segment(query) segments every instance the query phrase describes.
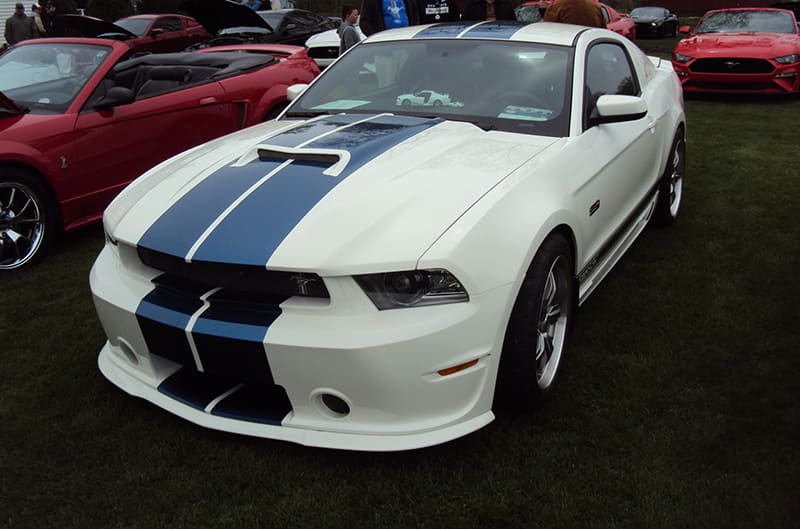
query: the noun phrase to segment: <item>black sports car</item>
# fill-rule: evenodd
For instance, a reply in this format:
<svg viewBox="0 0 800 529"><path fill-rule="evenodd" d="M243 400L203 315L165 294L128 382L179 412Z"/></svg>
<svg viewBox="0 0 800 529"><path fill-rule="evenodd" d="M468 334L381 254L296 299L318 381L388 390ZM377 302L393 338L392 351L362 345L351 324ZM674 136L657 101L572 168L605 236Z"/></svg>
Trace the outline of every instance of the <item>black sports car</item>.
<svg viewBox="0 0 800 529"><path fill-rule="evenodd" d="M636 33L638 37L654 36L657 37L676 36L679 24L678 17L666 8L653 6L637 7L631 11L630 16L636 24Z"/></svg>
<svg viewBox="0 0 800 529"><path fill-rule="evenodd" d="M311 35L339 27L340 21L302 9L288 9L261 11L254 11L245 5L228 0L187 0L180 5L182 10L190 14L214 36L208 40L194 45L189 49L195 49L213 46L246 43L267 43L288 44L302 46Z"/></svg>

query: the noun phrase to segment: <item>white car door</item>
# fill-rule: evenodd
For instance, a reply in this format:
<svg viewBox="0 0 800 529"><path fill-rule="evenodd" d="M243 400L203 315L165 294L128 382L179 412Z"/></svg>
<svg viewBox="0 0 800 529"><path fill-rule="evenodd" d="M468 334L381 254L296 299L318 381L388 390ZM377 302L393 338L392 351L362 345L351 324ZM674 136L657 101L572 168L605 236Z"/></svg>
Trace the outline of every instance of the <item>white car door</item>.
<svg viewBox="0 0 800 529"><path fill-rule="evenodd" d="M661 170L661 162L653 159L654 153L659 153L658 145L660 134L656 134L657 121L650 111L643 118L615 123L592 124L590 118L596 115L595 102L601 94L642 95L647 102L647 95L642 94L635 69L623 45L605 40L588 48L585 65L586 69L583 91L583 133L571 142L570 148L575 149L575 156L587 162L569 176L573 195L580 214L582 237L585 244L584 264L603 259L606 253L617 246L617 240L636 219L652 192Z"/></svg>

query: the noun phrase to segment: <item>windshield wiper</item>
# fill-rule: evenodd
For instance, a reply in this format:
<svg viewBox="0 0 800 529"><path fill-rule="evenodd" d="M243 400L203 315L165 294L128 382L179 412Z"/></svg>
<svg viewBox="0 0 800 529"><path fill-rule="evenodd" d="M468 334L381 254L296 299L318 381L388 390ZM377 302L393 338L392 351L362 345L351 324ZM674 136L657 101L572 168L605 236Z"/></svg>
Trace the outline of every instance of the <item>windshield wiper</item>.
<svg viewBox="0 0 800 529"><path fill-rule="evenodd" d="M285 113L285 117L300 117L307 118L330 114L330 112L326 111L293 111L286 114Z"/></svg>

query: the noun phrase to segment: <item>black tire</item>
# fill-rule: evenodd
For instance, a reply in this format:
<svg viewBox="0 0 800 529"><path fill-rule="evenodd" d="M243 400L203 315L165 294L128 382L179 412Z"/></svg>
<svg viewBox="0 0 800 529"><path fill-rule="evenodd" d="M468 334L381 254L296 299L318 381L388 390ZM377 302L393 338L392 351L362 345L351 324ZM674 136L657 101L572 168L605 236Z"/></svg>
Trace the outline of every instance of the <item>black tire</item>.
<svg viewBox="0 0 800 529"><path fill-rule="evenodd" d="M410 106L410 100L406 99L405 98L402 102L401 106L405 108L411 107Z"/></svg>
<svg viewBox="0 0 800 529"><path fill-rule="evenodd" d="M675 136L671 148L671 152L659 184L659 193L652 219L654 225L664 227L674 224L678 216L683 194L683 184L685 173L686 154L683 130L679 129Z"/></svg>
<svg viewBox="0 0 800 529"><path fill-rule="evenodd" d="M42 260L58 235L59 225L55 204L50 194L33 174L22 168L0 168L0 271L17 270L34 264Z"/></svg>
<svg viewBox="0 0 800 529"><path fill-rule="evenodd" d="M516 410L531 410L539 406L549 397L558 378L577 301L571 246L561 234L552 234L543 243L537 252L529 268L517 297L506 331L495 391L495 403L498 408Z"/></svg>

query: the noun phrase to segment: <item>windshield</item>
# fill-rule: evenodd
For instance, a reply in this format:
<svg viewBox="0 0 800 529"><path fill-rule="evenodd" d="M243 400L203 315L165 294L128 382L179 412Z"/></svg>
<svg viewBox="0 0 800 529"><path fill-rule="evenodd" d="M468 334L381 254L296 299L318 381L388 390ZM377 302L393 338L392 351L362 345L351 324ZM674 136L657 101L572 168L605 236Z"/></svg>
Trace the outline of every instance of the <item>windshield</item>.
<svg viewBox="0 0 800 529"><path fill-rule="evenodd" d="M121 27L134 34L138 36L142 36L145 32L151 21L148 19L141 19L127 18L123 19L117 20L114 24Z"/></svg>
<svg viewBox="0 0 800 529"><path fill-rule="evenodd" d="M506 41L450 39L422 40L415 39L407 41L361 44L350 51L332 66L292 105L288 116L308 116L326 113L389 113L427 117L433 116L474 123L482 128L551 136L567 136L569 122L569 109L572 63L572 48Z"/></svg>
<svg viewBox="0 0 800 529"><path fill-rule="evenodd" d="M0 91L15 102L29 107L32 111L39 110L57 112L65 111L92 75L110 52L111 47L79 44L26 44L13 47L0 56Z"/></svg>
<svg viewBox="0 0 800 529"><path fill-rule="evenodd" d="M275 31L279 27L286 13L281 12L259 11L258 13Z"/></svg>
<svg viewBox="0 0 800 529"><path fill-rule="evenodd" d="M697 28L697 33L747 32L792 33L797 33L797 27L790 12L772 11L746 10L734 11L722 11L708 14L702 19Z"/></svg>
<svg viewBox="0 0 800 529"><path fill-rule="evenodd" d="M631 11L631 17L666 17L666 11L664 8L656 7L639 7L641 8L636 8Z"/></svg>

